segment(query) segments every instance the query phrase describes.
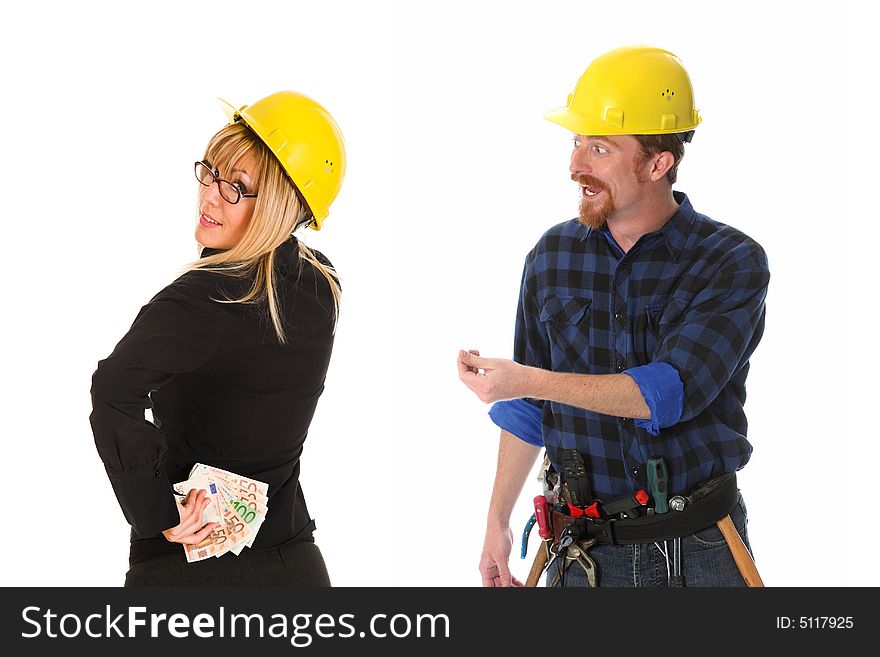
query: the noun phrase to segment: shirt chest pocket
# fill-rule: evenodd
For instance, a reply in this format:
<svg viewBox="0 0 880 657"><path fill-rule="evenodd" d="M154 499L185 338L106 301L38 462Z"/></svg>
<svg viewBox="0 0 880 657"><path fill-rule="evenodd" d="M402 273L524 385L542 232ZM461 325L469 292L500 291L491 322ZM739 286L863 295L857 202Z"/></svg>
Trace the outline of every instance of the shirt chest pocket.
<svg viewBox="0 0 880 657"><path fill-rule="evenodd" d="M559 371L575 371L586 372L590 361L589 354L590 341L589 336L589 319L591 299L580 297L566 297L548 296L541 309L540 320L545 324L551 347L551 355L554 368Z"/></svg>
<svg viewBox="0 0 880 657"><path fill-rule="evenodd" d="M645 349L646 362L650 362L653 358L655 350L659 339L661 318L667 303L659 303L651 304L646 307L645 313L643 319L644 323Z"/></svg>

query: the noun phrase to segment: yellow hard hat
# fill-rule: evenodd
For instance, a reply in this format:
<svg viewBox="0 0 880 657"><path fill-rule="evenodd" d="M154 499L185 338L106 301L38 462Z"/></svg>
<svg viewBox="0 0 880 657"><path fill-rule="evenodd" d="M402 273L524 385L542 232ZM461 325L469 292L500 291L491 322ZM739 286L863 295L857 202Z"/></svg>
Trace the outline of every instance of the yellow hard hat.
<svg viewBox="0 0 880 657"><path fill-rule="evenodd" d="M666 50L644 46L629 46L612 50L596 58L581 76L573 93L569 95L566 106L547 113L544 117L580 135L613 135L691 133L701 121L700 113L694 106L693 90L688 74L679 58ZM689 142L690 134L684 139Z"/></svg>
<svg viewBox="0 0 880 657"><path fill-rule="evenodd" d="M304 198L314 217L309 226L319 231L329 212L329 206L338 194L345 172L346 163L344 142L340 129L331 115L319 104L305 95L291 91L281 91L237 109L223 99L219 99L230 122L242 121L256 133L275 155Z"/></svg>

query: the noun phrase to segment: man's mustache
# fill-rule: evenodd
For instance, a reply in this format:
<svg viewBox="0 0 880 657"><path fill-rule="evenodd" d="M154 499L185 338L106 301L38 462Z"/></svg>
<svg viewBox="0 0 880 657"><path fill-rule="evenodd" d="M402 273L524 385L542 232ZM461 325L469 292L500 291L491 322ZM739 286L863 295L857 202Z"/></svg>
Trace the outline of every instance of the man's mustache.
<svg viewBox="0 0 880 657"><path fill-rule="evenodd" d="M591 188L606 189L605 183L591 176L584 174L571 174L571 179L583 186L590 186Z"/></svg>

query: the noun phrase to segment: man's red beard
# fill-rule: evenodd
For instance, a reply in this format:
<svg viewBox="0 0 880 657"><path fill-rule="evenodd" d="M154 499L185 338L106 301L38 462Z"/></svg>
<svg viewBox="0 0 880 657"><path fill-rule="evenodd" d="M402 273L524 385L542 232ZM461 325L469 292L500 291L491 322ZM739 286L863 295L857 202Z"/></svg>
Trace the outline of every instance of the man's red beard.
<svg viewBox="0 0 880 657"><path fill-rule="evenodd" d="M579 204L579 221L585 226L596 229L601 229L605 227L608 218L615 210L614 203L609 189L600 181L590 176L579 174L572 174L571 178L580 185L582 197ZM587 185L594 190L601 190L601 194L595 200L583 197L583 185Z"/></svg>

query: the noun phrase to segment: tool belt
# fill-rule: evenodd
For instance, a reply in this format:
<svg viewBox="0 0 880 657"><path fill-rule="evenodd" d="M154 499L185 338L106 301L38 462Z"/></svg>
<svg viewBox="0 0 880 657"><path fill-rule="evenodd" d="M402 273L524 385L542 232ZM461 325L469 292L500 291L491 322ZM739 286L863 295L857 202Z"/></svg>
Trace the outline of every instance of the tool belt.
<svg viewBox="0 0 880 657"><path fill-rule="evenodd" d="M562 532L573 523L581 524L583 529L582 539L596 538L596 543L617 545L649 543L672 539L692 534L710 526L731 513L736 503L738 490L734 473L729 473L704 481L696 487L685 497L687 503L682 511L670 510L666 513L629 519L605 518L599 519L582 516L578 518L555 510L551 511L551 522L555 540L559 541Z"/></svg>

